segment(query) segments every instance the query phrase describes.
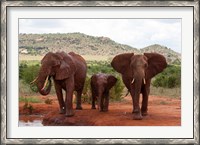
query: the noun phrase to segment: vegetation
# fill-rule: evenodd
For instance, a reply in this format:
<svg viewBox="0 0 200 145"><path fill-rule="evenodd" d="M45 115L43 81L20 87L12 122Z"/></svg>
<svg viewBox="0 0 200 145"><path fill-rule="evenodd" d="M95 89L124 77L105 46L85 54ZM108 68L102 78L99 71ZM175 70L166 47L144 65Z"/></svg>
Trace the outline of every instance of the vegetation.
<svg viewBox="0 0 200 145"><path fill-rule="evenodd" d="M25 102L24 106L23 104L23 110L28 112L29 115L32 114L32 113L34 109L32 105L28 102Z"/></svg>
<svg viewBox="0 0 200 145"><path fill-rule="evenodd" d="M37 97L19 97L19 101L21 102L34 103L38 103L43 102Z"/></svg>
<svg viewBox="0 0 200 145"><path fill-rule="evenodd" d="M115 71L114 70L110 65L110 61L87 61L87 65L88 69L87 71L87 75L83 92L82 101L82 102L86 102L91 103L91 96L90 79L93 74L100 73L104 73L113 74L118 80L115 86L111 89L110 93L110 97L111 101L118 101L122 100L122 98L127 90L124 85L120 74ZM166 96L176 97L180 97L181 75L181 69L180 65L175 64L177 65L168 65L168 66L164 71L153 78L152 83L151 90L151 94L156 95L161 95L166 94ZM38 74L39 68L40 66L39 61L22 61L20 64L19 68L20 90L20 94L33 94L38 92L36 85L30 85L30 81L31 82L35 79ZM46 99L45 103L50 104L52 103L51 100ZM53 86L52 87L51 94L55 94L55 90ZM23 100L24 97L20 97L20 101L24 101ZM34 100L29 100L30 103ZM29 99L31 98L27 98L25 99Z"/></svg>
<svg viewBox="0 0 200 145"><path fill-rule="evenodd" d="M20 62L19 71L19 79L23 81L21 82L28 85L30 85L31 90L35 92L38 92L37 88L35 88L37 87L29 84L37 77L39 70L40 67L39 64L29 64L26 62L22 62L21 64Z"/></svg>
<svg viewBox="0 0 200 145"><path fill-rule="evenodd" d="M181 96L181 88L180 87L170 88L156 87L155 88L152 84L151 87L150 91L151 89L150 94L150 95L157 96L166 96L170 98L180 98Z"/></svg>
<svg viewBox="0 0 200 145"><path fill-rule="evenodd" d="M156 76L153 82L153 86L158 87L171 88L180 87L181 83L181 67L178 65L169 65L164 71Z"/></svg>
<svg viewBox="0 0 200 145"><path fill-rule="evenodd" d="M53 100L49 98L47 98L46 100L45 98L45 102L44 100L45 104L49 104L49 105L53 103Z"/></svg>

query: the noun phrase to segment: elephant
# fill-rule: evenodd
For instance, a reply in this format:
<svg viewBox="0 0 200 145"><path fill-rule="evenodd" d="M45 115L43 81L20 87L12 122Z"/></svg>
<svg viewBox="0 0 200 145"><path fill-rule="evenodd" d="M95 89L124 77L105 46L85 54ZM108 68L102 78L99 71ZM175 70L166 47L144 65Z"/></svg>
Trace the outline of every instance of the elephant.
<svg viewBox="0 0 200 145"><path fill-rule="evenodd" d="M92 94L92 109L96 109L95 105L95 101L97 100L98 110L101 112L106 112L108 111L109 101L109 93L110 89L114 86L117 81L117 77L116 79L113 75L101 73L97 73L99 74L94 74L91 78L91 82L90 82Z"/></svg>
<svg viewBox="0 0 200 145"><path fill-rule="evenodd" d="M134 53L125 53L117 55L112 59L111 65L117 72L121 74L123 82L130 93L132 98L133 108L133 119L136 120L141 120L144 116L148 115L147 110L148 112L148 99L150 91L150 87L151 79L156 75L161 72L167 67L167 63L165 58L163 55L156 53L147 53L134 55ZM139 103L140 93L142 94L142 102L141 109Z"/></svg>
<svg viewBox="0 0 200 145"><path fill-rule="evenodd" d="M66 117L74 116L73 105L72 103L73 99L73 92L75 91L77 92L76 103L76 109L82 109L81 102L81 97L86 77L87 66L85 61L84 58L74 52L66 53L62 51L63 52L59 52L53 53L54 52L49 52L45 55L41 61L41 65L38 76L33 82L35 82L39 91L40 94L44 95L48 95L51 89L51 76L53 79L56 93L59 104L60 110L60 114L65 114ZM62 90L65 90L66 92L65 100L64 101Z"/></svg>

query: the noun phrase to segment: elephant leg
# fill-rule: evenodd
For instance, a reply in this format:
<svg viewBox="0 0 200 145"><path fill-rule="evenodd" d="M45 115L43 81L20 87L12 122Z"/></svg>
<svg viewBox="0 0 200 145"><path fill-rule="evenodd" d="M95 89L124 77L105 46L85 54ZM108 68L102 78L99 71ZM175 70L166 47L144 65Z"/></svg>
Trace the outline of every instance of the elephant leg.
<svg viewBox="0 0 200 145"><path fill-rule="evenodd" d="M103 96L99 98L101 98L100 103L100 110L101 112L105 110L103 110L104 108L104 101L105 97L102 95Z"/></svg>
<svg viewBox="0 0 200 145"><path fill-rule="evenodd" d="M96 109L95 104L96 96L96 94L93 88L92 91L92 108L90 109Z"/></svg>
<svg viewBox="0 0 200 145"><path fill-rule="evenodd" d="M141 109L143 117L144 116L148 115L147 110L148 112L148 98L150 90L150 88L143 88L142 93L143 97L142 104L142 108Z"/></svg>
<svg viewBox="0 0 200 145"><path fill-rule="evenodd" d="M104 109L105 113L106 112L108 111L109 101L109 92L106 92L105 95Z"/></svg>
<svg viewBox="0 0 200 145"><path fill-rule="evenodd" d="M62 89L60 85L55 82L54 85L55 83L55 88L57 97L59 104L60 108L60 112L58 113L63 114L66 112L65 102L64 104Z"/></svg>
<svg viewBox="0 0 200 145"><path fill-rule="evenodd" d="M103 110L103 96L101 95L99 96L98 97L98 109L101 113Z"/></svg>
<svg viewBox="0 0 200 145"><path fill-rule="evenodd" d="M82 89L77 91L76 102L76 109L78 110L82 110L81 101Z"/></svg>
<svg viewBox="0 0 200 145"><path fill-rule="evenodd" d="M66 108L66 112L65 116L68 117L74 116L73 106L72 102L73 98L74 84L74 78L69 78L66 82L66 96L65 100Z"/></svg>

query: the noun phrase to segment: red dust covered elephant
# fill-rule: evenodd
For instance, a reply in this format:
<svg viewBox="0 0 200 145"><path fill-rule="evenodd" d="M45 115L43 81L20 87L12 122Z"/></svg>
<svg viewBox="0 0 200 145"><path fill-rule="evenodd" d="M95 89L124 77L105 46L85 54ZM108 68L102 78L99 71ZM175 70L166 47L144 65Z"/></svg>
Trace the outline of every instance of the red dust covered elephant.
<svg viewBox="0 0 200 145"><path fill-rule="evenodd" d="M92 98L92 109L96 109L95 105L95 101L97 100L97 104L99 111L103 111L106 112L108 111L109 103L109 92L112 87L116 84L117 80L113 75L101 73L97 73L99 74L94 74L91 78L91 82Z"/></svg>
<svg viewBox="0 0 200 145"><path fill-rule="evenodd" d="M50 52L45 55L41 61L41 65L37 79L33 82L36 82L40 94L45 95L49 94L49 93L51 89L51 77L53 78L56 92L60 108L60 112L61 114L65 114L65 116L69 117L74 115L72 100L73 100L73 92L76 91L77 93L77 98L76 109L82 109L81 102L81 96L83 89L86 76L87 67L86 64L85 60L79 55L74 53L74 52L67 53L63 52L58 52L54 53ZM66 90L66 95L64 100L62 90Z"/></svg>
<svg viewBox="0 0 200 145"><path fill-rule="evenodd" d="M111 63L111 65L117 72L121 73L123 81L126 87L129 91L131 93L133 105L133 119L139 120L143 118L141 117L147 115L148 107L148 98L150 91L150 83L152 78L156 75L164 70L167 66L167 64L166 60L164 56L157 53L144 53L144 55L134 55L134 53L123 53L125 54L120 54L114 57ZM141 92L143 97L142 100L142 105L140 110L139 99L140 94Z"/></svg>

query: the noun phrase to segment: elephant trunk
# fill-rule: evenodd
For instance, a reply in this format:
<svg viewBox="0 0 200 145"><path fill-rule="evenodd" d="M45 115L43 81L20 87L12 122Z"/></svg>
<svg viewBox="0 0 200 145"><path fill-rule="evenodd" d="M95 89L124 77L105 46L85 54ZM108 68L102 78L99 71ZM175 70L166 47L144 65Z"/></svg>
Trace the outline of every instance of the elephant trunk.
<svg viewBox="0 0 200 145"><path fill-rule="evenodd" d="M139 104L140 93L141 91L143 78L136 78L135 77L134 82L131 86L133 87L131 87L131 91L133 102L134 110L135 112L139 112L140 109Z"/></svg>
<svg viewBox="0 0 200 145"><path fill-rule="evenodd" d="M145 77L145 73L143 69L141 68L140 68L136 71L134 71L133 78L131 81L131 92L133 101L134 111L135 112L139 113L140 111L139 100L142 87L142 85L145 85L146 83Z"/></svg>
<svg viewBox="0 0 200 145"><path fill-rule="evenodd" d="M44 78L42 79L39 78L38 81L37 86L40 94L43 95L48 95L50 93L51 87L51 82L50 77L47 76L45 80ZM47 83L49 82L49 84ZM46 85L48 84L48 86ZM46 87L47 86L47 89Z"/></svg>

